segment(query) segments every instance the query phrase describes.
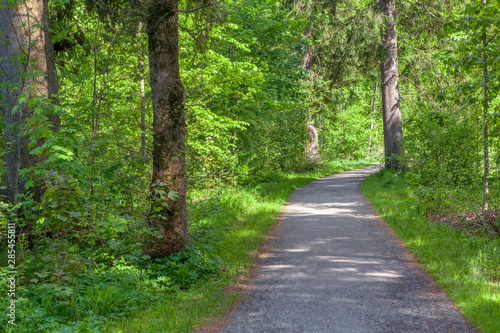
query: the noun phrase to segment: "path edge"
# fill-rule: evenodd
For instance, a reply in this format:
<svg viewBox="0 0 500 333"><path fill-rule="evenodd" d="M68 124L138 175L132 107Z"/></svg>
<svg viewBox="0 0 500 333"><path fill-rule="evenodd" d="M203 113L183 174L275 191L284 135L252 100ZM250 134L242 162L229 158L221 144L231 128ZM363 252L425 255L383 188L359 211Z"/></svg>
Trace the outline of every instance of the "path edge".
<svg viewBox="0 0 500 333"><path fill-rule="evenodd" d="M389 225L381 216L378 210L374 207L372 203L364 194L360 189L361 183L372 175L370 175L362 181L358 187L359 192L368 203L379 223L384 226L395 240L401 245L404 250L405 254L403 263L411 270L417 272L428 280L430 288L429 292L440 293L444 295L446 299L453 308L459 314L466 324L475 329L475 331L470 333L482 333L483 331L479 328L471 323L470 319L465 316L458 305L452 300L444 288L438 284L435 278L426 270L424 266L409 248L407 244L403 241Z"/></svg>
<svg viewBox="0 0 500 333"><path fill-rule="evenodd" d="M281 229L281 223L287 208L290 202L290 198L293 193L299 189L322 179L343 173L350 172L375 166L372 166L348 170L328 175L312 180L291 192L279 215L276 217L275 221L270 227L259 247L255 256L253 257L251 267L245 270L234 278L232 284L224 287L222 293L237 293L238 300L231 305L223 314L216 317L206 318L207 323L203 323L192 332L197 333L221 333L229 323L229 319L235 311L235 309L243 304L247 301L247 294L255 286L254 283L258 270L261 266L262 261L271 253L273 249L270 245L271 242L278 238L277 234ZM358 186L358 190L361 194L370 204L373 210L371 203L361 192Z"/></svg>

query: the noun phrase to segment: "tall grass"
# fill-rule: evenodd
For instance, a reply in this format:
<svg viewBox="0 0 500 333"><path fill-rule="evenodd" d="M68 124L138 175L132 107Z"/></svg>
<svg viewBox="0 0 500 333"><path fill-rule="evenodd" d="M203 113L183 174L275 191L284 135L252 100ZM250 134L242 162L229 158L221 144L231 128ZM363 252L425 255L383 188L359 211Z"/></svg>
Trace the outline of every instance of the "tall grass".
<svg viewBox="0 0 500 333"><path fill-rule="evenodd" d="M456 230L446 225L433 223L426 216L425 211L416 199L412 189L405 180L404 173L387 170L383 170L365 180L361 185L361 189L364 195L370 200L381 216L396 233L408 246L424 267L447 292L473 324L487 332L500 332L500 240L486 235L478 235Z"/></svg>

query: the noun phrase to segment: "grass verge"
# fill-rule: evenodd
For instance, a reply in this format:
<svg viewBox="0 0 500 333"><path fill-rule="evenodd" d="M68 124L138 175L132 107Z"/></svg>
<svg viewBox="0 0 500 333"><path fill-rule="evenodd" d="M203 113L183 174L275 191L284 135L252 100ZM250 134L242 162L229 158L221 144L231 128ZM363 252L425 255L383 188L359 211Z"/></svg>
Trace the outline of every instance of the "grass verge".
<svg viewBox="0 0 500 333"><path fill-rule="evenodd" d="M428 219L416 200L410 187L404 177L404 173L387 170L383 170L369 177L361 185L361 191L372 203L380 215L408 247L428 272L435 278L437 283L444 288L450 297L460 308L473 324L486 332L499 332L500 314L500 239L491 237L471 234L467 232L456 230L447 225L432 222Z"/></svg>
<svg viewBox="0 0 500 333"><path fill-rule="evenodd" d="M328 175L371 165L369 161L335 161L325 165L318 170L291 174L269 174L259 180L242 187L224 190L208 198L196 201L190 209L190 230L193 246L202 248L221 259L222 270L217 278L196 284L189 289L171 294L146 309L135 312L133 316L110 324L106 330L109 332L191 332L197 328L221 317L239 298L239 293L227 289L237 281L236 277L247 272L257 256L265 236L282 210L291 192L313 180Z"/></svg>

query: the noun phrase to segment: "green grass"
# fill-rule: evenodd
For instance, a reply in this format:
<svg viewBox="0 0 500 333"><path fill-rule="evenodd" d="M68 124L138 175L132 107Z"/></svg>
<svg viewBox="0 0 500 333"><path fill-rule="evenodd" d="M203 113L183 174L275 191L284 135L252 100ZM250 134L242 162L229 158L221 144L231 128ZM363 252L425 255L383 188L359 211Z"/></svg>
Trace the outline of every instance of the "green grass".
<svg viewBox="0 0 500 333"><path fill-rule="evenodd" d="M239 274L245 274L251 266L264 238L280 213L291 192L313 180L327 175L370 165L370 161L343 162L332 162L323 166L319 170L289 174L269 174L259 180L242 187L225 190L215 194L209 198L195 201L190 210L190 231L193 245L219 257L222 261L222 269L218 277L193 286L189 289L175 293L143 310L135 312L133 316L109 325L108 332L190 332L211 320L221 317L239 298L237 292L223 292L224 288L232 285Z"/></svg>
<svg viewBox="0 0 500 333"><path fill-rule="evenodd" d="M16 290L16 332L190 332L211 319L219 317L229 309L239 297L236 292L229 292L227 287L235 284L236 278L248 273L263 240L293 190L321 176L369 165L367 161L355 162L332 162L322 166L319 170L292 174L268 173L243 185L222 189L206 197L206 190L191 190L188 212L190 224L191 246L180 252L163 259L152 262L141 256L142 252L117 254L103 244L94 248L94 265L90 266L84 258L88 258L89 252L77 242L61 238L46 238L35 248L30 248L27 242L21 237L17 249L24 254L19 262L18 284ZM0 332L9 327L7 314L9 297L0 298ZM9 286L6 279L9 275L5 260L0 260L0 291L6 296ZM103 236L102 240L119 242L138 241L114 234ZM0 247L1 252L7 253L6 247ZM110 248L115 243L109 241Z"/></svg>
<svg viewBox="0 0 500 333"><path fill-rule="evenodd" d="M489 237L473 236L463 231L457 231L446 225L436 224L429 221L413 195L412 190L405 180L404 173L400 173L384 170L370 177L361 184L361 189L364 195L370 200L381 216L395 232L406 244L424 267L447 292L450 297L460 308L473 324L486 332L499 332L500 314L500 240Z"/></svg>

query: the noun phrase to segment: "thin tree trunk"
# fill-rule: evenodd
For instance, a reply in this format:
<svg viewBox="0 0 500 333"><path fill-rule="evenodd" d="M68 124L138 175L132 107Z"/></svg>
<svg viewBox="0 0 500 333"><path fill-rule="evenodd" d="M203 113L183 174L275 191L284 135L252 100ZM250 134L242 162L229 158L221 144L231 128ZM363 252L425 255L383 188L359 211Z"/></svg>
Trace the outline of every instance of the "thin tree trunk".
<svg viewBox="0 0 500 333"><path fill-rule="evenodd" d="M148 10L147 29L151 86L153 107L153 171L151 188L154 205L149 222L150 226L158 230L162 237L155 240L150 249L149 253L152 258L160 258L180 250L189 244L189 238L186 199L185 140L184 90L180 79L178 58L179 54L178 35L178 0L150 0ZM159 190L176 192L177 198L169 199L161 196ZM168 203L167 208L160 203Z"/></svg>
<svg viewBox="0 0 500 333"><path fill-rule="evenodd" d="M483 126L484 162L483 190L483 210L488 210L489 196L489 155L488 132L488 109L489 105L488 100L488 70L487 65L488 55L486 50L487 44L486 28L484 26L483 31L483 46L484 50L483 55L483 71L484 85L483 120ZM486 6L486 0L482 0L483 6Z"/></svg>
<svg viewBox="0 0 500 333"><path fill-rule="evenodd" d="M139 63L140 85L140 99L141 121L140 127L141 133L141 156L144 160L146 157L146 121L145 123L146 115L146 109L145 86L145 68L143 55L142 51L139 56ZM143 41L142 32L142 22L139 22L138 37L138 42L142 50Z"/></svg>
<svg viewBox="0 0 500 333"><path fill-rule="evenodd" d="M385 17L385 30L383 34L383 45L387 53L385 58L381 65L381 84L383 115L384 139L386 169L399 169L403 167L399 158L402 151L402 126L399 96L399 76L398 67L397 44L396 18L395 7L395 0L380 0L380 11Z"/></svg>
<svg viewBox="0 0 500 333"><path fill-rule="evenodd" d="M97 79L98 77L98 50L97 45L94 49L94 72L93 89L92 112L92 126L91 147L94 148L97 136L98 118L98 113L97 108L100 107L100 99L98 99ZM92 158L92 164L94 164L94 158Z"/></svg>
<svg viewBox="0 0 500 333"><path fill-rule="evenodd" d="M10 6L3 1L0 11L0 29L2 33L0 37L0 74L2 83L10 82L19 89L12 89L5 86L1 88L2 103L0 107L5 125L4 133L6 154L4 160L7 172L3 177L3 183L7 188L0 191L0 195L5 196L8 202L17 203L17 196L25 192L24 186L25 180L20 175L20 171L26 168L32 167L44 157L29 154L29 137L19 135L26 123L27 119L33 115L33 111L24 104L19 107L18 111L12 114L13 107L18 104L18 100L21 94L26 94L30 98L43 97L52 99L52 104L58 104L57 96L59 88L54 58L53 44L49 32L48 0L27 0ZM46 117L52 122L52 130L57 132L60 128L60 117L48 110ZM42 195L41 183L30 190L34 195L34 200L38 201ZM42 72L42 75L27 78L24 74L37 71Z"/></svg>
<svg viewBox="0 0 500 333"><path fill-rule="evenodd" d="M376 106L376 102L378 86L378 81L375 82L373 101L372 103L371 118L370 131L368 147L369 154L371 157L372 153L372 133L374 125L375 112Z"/></svg>

